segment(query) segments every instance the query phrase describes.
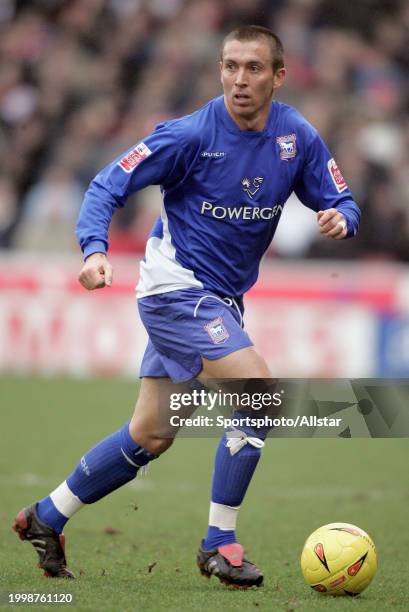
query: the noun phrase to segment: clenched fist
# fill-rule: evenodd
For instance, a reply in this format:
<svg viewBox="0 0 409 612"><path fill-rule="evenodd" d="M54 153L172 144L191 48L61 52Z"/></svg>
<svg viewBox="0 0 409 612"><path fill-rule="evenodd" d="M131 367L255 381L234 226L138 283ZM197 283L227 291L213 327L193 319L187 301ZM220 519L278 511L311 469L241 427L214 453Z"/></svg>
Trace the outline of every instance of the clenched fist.
<svg viewBox="0 0 409 612"><path fill-rule="evenodd" d="M332 208L325 210L318 211L317 218L318 224L320 228L320 233L324 235L338 240L344 238L347 234L347 224L344 215L334 208Z"/></svg>
<svg viewBox="0 0 409 612"><path fill-rule="evenodd" d="M112 285L113 269L104 253L94 253L86 259L83 267L80 272L78 279L82 286L88 290L92 290Z"/></svg>

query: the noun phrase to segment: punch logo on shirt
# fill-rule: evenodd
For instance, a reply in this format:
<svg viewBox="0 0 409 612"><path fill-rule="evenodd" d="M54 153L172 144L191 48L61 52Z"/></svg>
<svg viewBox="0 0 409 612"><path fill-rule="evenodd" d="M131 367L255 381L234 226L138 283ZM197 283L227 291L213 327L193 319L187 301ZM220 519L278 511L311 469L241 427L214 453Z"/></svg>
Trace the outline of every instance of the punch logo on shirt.
<svg viewBox="0 0 409 612"><path fill-rule="evenodd" d="M205 331L206 330L214 344L217 344L225 342L229 338L229 334L223 322L223 317L218 317L211 321L204 326Z"/></svg>
<svg viewBox="0 0 409 612"><path fill-rule="evenodd" d="M139 144L123 158L117 163L125 172L130 173L134 168L138 166L140 162L150 155L151 155L152 151L142 142Z"/></svg>
<svg viewBox="0 0 409 612"><path fill-rule="evenodd" d="M327 163L328 170L336 188L339 194L349 187L348 186L345 180L334 159L335 158L331 158Z"/></svg>
<svg viewBox="0 0 409 612"><path fill-rule="evenodd" d="M278 137L277 136L276 141L280 148L280 159L287 160L295 157L297 153L296 142L296 134L295 133L287 135Z"/></svg>
<svg viewBox="0 0 409 612"><path fill-rule="evenodd" d="M203 151L200 153L200 157L205 158L216 158L214 159L220 158L225 156L225 152L221 151Z"/></svg>

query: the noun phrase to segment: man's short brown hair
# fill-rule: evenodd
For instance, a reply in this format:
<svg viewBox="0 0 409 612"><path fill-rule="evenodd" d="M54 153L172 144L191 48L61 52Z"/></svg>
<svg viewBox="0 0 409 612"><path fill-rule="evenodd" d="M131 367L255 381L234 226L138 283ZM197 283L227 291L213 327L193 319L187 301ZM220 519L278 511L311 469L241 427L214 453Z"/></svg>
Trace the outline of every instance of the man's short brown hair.
<svg viewBox="0 0 409 612"><path fill-rule="evenodd" d="M223 51L226 43L235 40L242 41L265 40L270 44L271 50L273 72L275 72L279 69L284 67L284 61L283 54L284 52L282 43L279 37L268 28L262 26L252 25L248 25L244 26L241 26L227 34L223 41L221 54L221 58L223 61Z"/></svg>

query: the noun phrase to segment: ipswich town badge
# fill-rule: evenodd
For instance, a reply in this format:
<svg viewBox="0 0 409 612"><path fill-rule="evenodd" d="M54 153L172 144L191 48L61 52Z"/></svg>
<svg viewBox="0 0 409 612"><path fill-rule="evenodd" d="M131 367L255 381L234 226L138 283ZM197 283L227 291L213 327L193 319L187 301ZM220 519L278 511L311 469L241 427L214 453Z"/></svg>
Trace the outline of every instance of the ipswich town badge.
<svg viewBox="0 0 409 612"><path fill-rule="evenodd" d="M296 145L296 134L295 133L287 135L278 137L277 136L276 141L280 148L280 159L287 160L295 157L297 152Z"/></svg>
<svg viewBox="0 0 409 612"><path fill-rule="evenodd" d="M223 317L218 317L211 321L204 326L205 331L206 330L214 344L217 344L225 342L229 338L229 334L223 322Z"/></svg>

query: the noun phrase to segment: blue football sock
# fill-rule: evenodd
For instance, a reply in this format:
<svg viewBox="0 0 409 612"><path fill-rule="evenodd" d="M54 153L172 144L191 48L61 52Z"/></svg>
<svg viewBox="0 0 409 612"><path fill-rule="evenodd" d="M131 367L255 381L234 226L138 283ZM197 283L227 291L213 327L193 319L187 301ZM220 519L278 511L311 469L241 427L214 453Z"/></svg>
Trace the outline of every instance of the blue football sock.
<svg viewBox="0 0 409 612"><path fill-rule="evenodd" d="M84 504L94 503L136 477L138 469L157 457L141 447L134 441L129 432L128 422L122 429L103 440L82 457L80 462L65 482L52 493L37 504L37 514L44 523L61 532L68 519Z"/></svg>
<svg viewBox="0 0 409 612"><path fill-rule="evenodd" d="M58 533L62 533L65 525L69 519L68 517L59 512L55 506L50 496L48 496L43 499L37 504L37 514L41 521L47 525L51 527Z"/></svg>
<svg viewBox="0 0 409 612"><path fill-rule="evenodd" d="M215 526L209 525L207 534L205 538L202 543L202 549L208 551L229 544L235 543L237 542L235 530L221 529Z"/></svg>
<svg viewBox="0 0 409 612"><path fill-rule="evenodd" d="M215 464L212 486L212 498L210 510L208 533L202 544L203 550L210 550L228 544L236 542L235 526L238 510L243 500L261 455L261 447L269 429L250 427L239 427L243 437L257 438L262 443L255 447L250 443L244 443L238 451L233 454L227 444L228 439L226 435L222 437L216 453ZM255 416L235 411L233 418L242 418L246 416Z"/></svg>

